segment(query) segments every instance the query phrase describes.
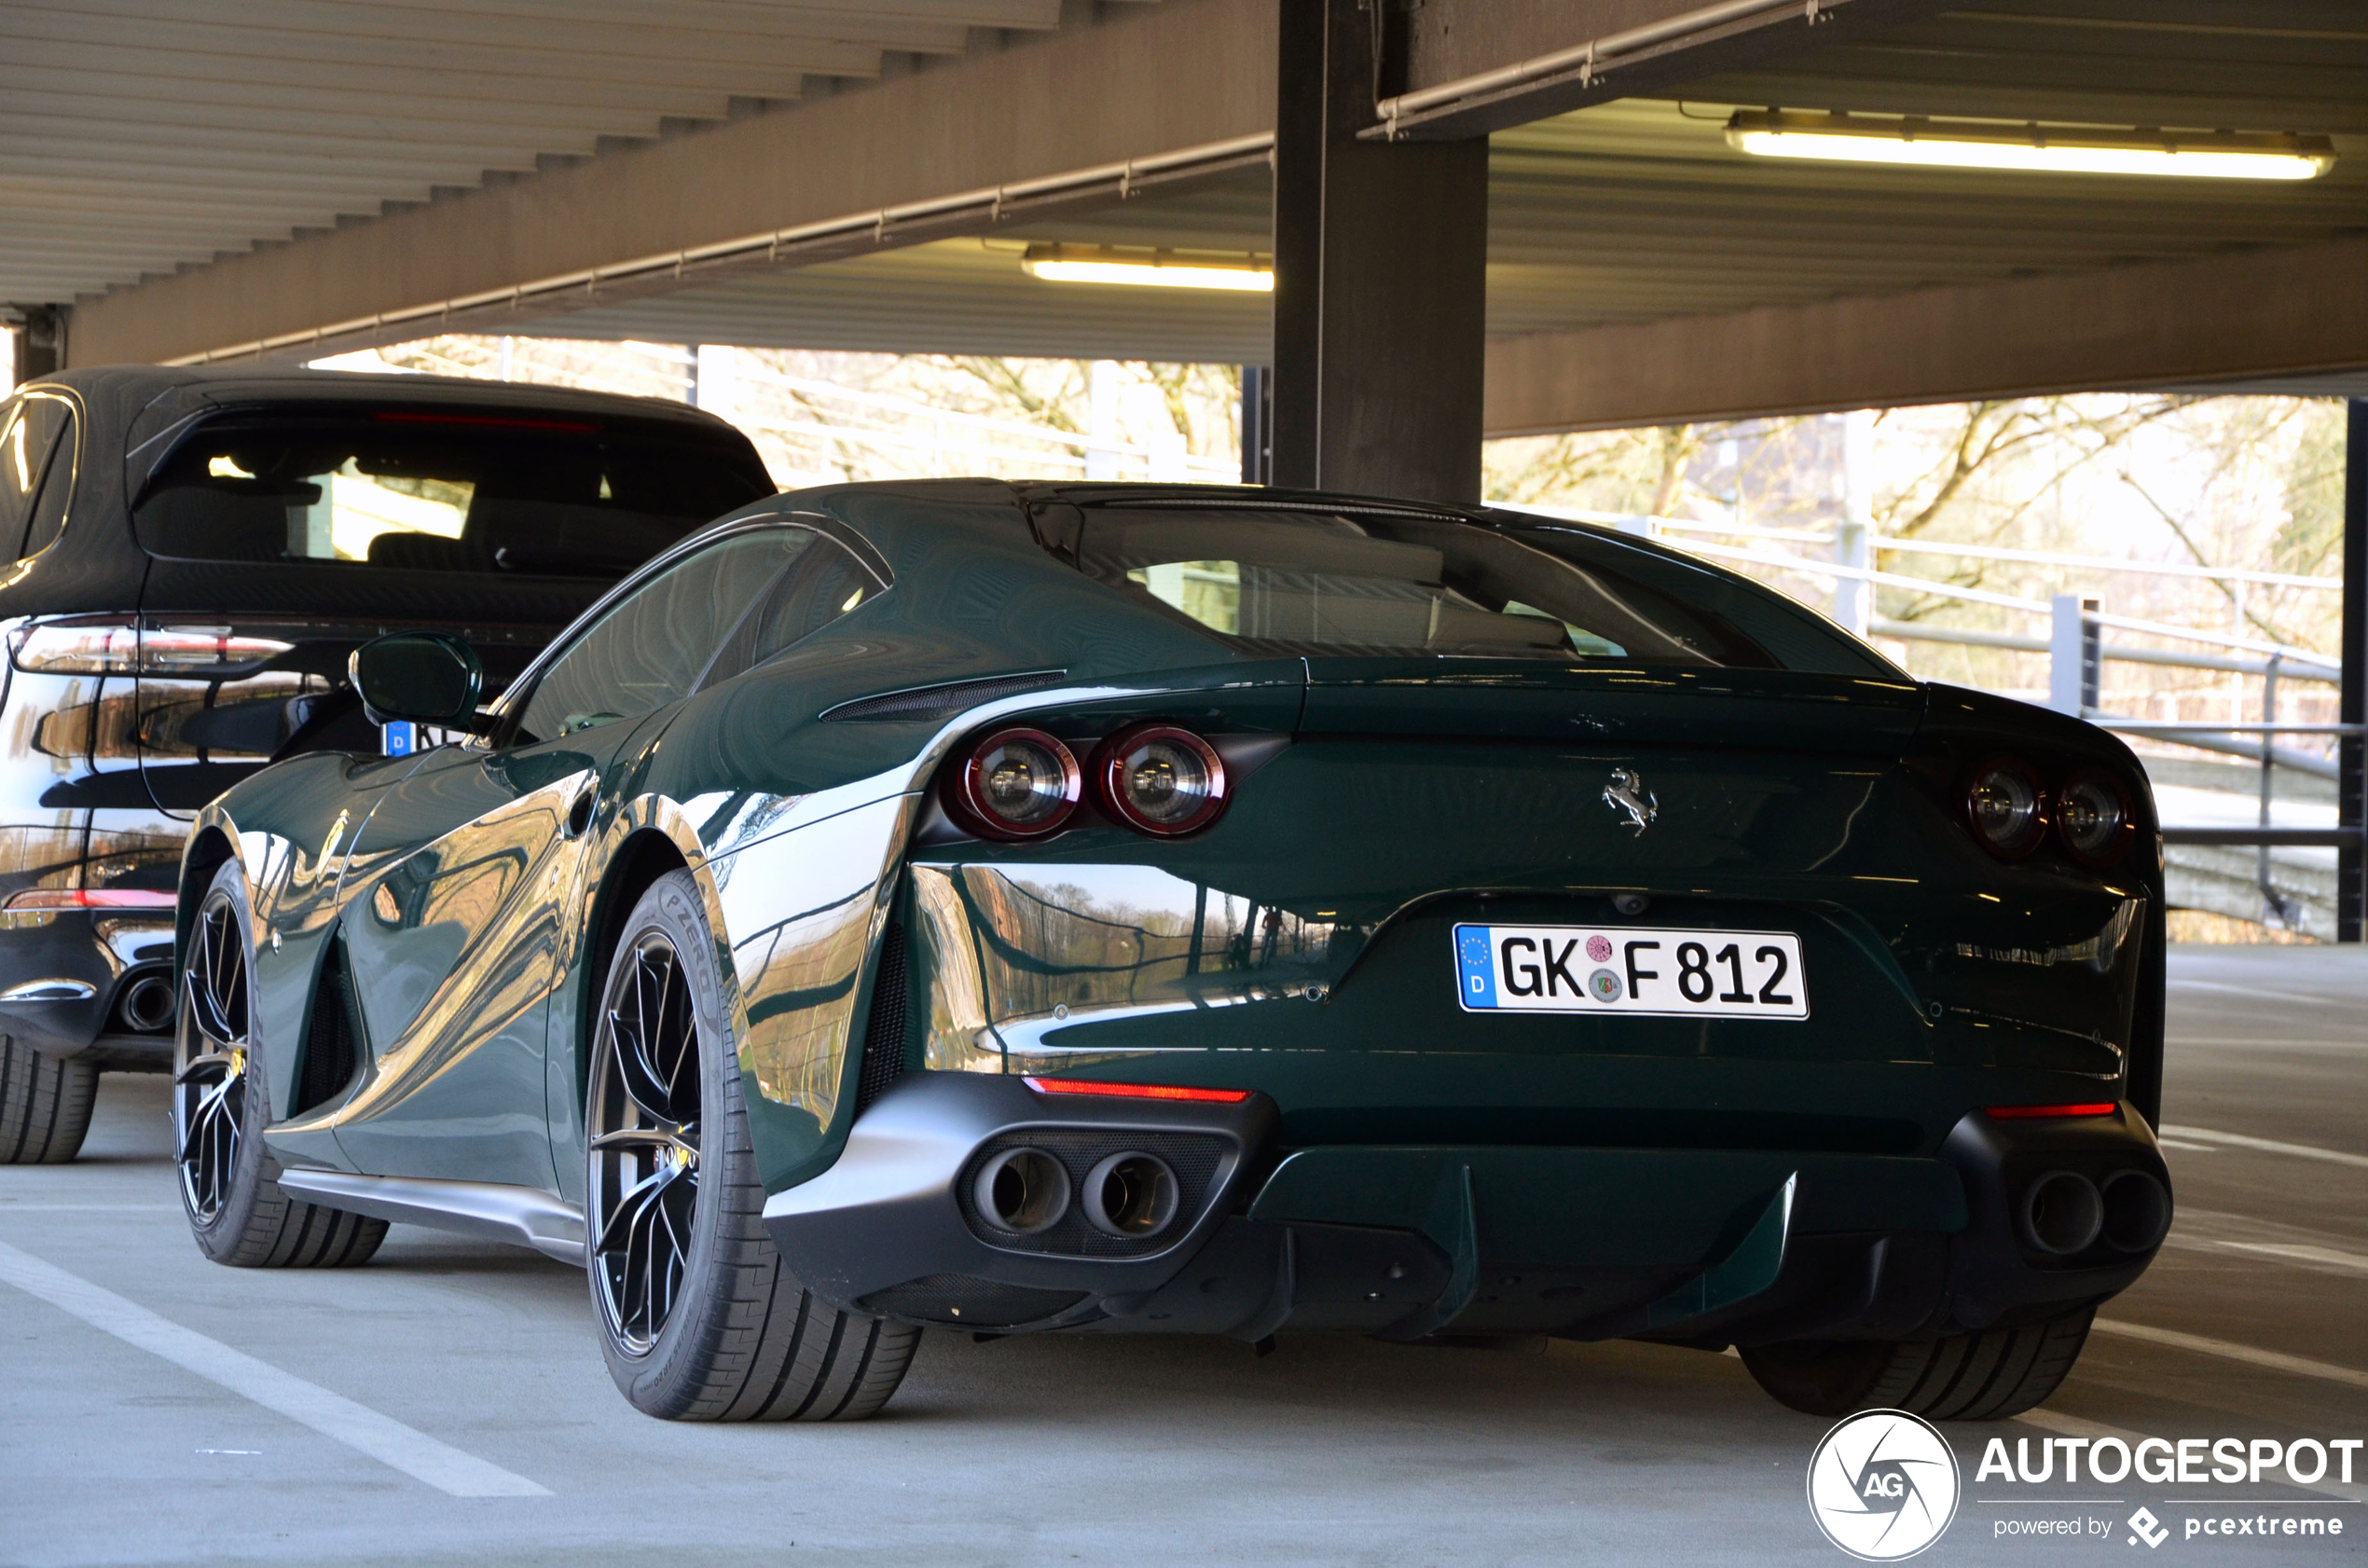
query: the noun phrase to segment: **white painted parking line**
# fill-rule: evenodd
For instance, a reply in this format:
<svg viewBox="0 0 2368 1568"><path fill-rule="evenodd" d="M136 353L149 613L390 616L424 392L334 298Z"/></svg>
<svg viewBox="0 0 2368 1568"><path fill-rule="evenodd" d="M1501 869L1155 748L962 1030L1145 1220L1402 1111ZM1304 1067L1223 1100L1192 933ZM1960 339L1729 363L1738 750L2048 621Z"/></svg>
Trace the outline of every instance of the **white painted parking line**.
<svg viewBox="0 0 2368 1568"><path fill-rule="evenodd" d="M2201 1239L2183 1237L2175 1231L2166 1241L2166 1245L2187 1250L2223 1252L2271 1259L2339 1272L2368 1276L2368 1256L2314 1245L2251 1242L2215 1238Z"/></svg>
<svg viewBox="0 0 2368 1568"><path fill-rule="evenodd" d="M0 1242L0 1280L105 1332L337 1441L450 1495L469 1497L550 1495L547 1489L351 1400L158 1315L139 1304L8 1245Z"/></svg>
<svg viewBox="0 0 2368 1568"><path fill-rule="evenodd" d="M2108 1438L2118 1439L2133 1451L2149 1435L2040 1408L2009 1419L2068 1437L2084 1438L2093 1442ZM2273 1484L2292 1487L2354 1503L2368 1501L2368 1486L2328 1479L2314 1482L2296 1481L2287 1475ZM2251 1506L2259 1499L2229 1499L2230 1506Z"/></svg>
<svg viewBox="0 0 2368 1568"><path fill-rule="evenodd" d="M2352 1009L2359 1005L2356 999L2323 997L2302 993L2263 989L2251 986L2191 979L2174 979L2168 982L2169 988L2204 990L2238 995L2250 1000L2265 1000L2292 1002L2322 1007Z"/></svg>
<svg viewBox="0 0 2368 1568"><path fill-rule="evenodd" d="M110 1213L161 1213L181 1214L186 1211L178 1204L52 1204L18 1202L0 1200L0 1215L18 1213L102 1212Z"/></svg>
<svg viewBox="0 0 2368 1568"><path fill-rule="evenodd" d="M2100 1317L2093 1322L2096 1330L2361 1389L2368 1390L2368 1372L2346 1367L2216 1339L2123 1321Z"/></svg>
<svg viewBox="0 0 2368 1568"><path fill-rule="evenodd" d="M2157 1132L2177 1138L2194 1140L2368 1169L2368 1157L2343 1151L2184 1125L2165 1124Z"/></svg>

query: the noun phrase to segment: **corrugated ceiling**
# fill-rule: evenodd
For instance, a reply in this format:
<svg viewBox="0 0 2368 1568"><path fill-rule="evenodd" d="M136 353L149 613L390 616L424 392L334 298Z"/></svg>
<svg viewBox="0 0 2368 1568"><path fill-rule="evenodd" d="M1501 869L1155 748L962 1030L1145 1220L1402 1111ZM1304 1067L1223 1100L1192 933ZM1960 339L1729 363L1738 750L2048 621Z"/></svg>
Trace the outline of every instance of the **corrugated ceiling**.
<svg viewBox="0 0 2368 1568"><path fill-rule="evenodd" d="M603 138L644 139L799 99L809 77L871 78L902 56L962 53L976 28L1047 30L1058 24L1061 0L0 0L0 301L57 302L414 202L598 152Z"/></svg>

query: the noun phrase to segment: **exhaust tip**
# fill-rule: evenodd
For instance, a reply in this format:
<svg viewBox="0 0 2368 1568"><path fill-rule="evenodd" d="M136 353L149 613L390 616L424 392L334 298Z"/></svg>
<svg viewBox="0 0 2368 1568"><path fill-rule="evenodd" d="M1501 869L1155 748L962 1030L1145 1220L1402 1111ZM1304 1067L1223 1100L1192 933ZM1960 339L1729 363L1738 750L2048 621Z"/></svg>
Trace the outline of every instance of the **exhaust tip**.
<svg viewBox="0 0 2368 1568"><path fill-rule="evenodd" d="M2062 1257L2083 1251L2097 1240L2103 1223L2104 1204L2096 1184L2079 1173L2058 1170L2043 1175L2027 1189L2021 1209L2023 1238L2042 1252Z"/></svg>
<svg viewBox="0 0 2368 1568"><path fill-rule="evenodd" d="M1067 1171L1057 1159L1040 1148L1023 1147L1000 1151L981 1167L973 1182L972 1196L977 1212L991 1225L1010 1233L1028 1236L1050 1229L1067 1214L1072 1197Z"/></svg>
<svg viewBox="0 0 2368 1568"><path fill-rule="evenodd" d="M2157 1247L2166 1236L2172 1217L2172 1198L2161 1182L2141 1170L2123 1170L2109 1176L2102 1185L2102 1234L2108 1245L2124 1252L2146 1252Z"/></svg>
<svg viewBox="0 0 2368 1568"><path fill-rule="evenodd" d="M1142 1151L1124 1151L1106 1157L1092 1169L1084 1183L1085 1215L1091 1225L1107 1235L1128 1239L1141 1239L1158 1234L1172 1223L1180 1208L1180 1186L1173 1169L1157 1156Z"/></svg>
<svg viewBox="0 0 2368 1568"><path fill-rule="evenodd" d="M158 1033L170 1028L175 1018L177 998L172 984L164 976L152 974L136 979L126 989L117 1008L119 1018L129 1030L138 1033Z"/></svg>

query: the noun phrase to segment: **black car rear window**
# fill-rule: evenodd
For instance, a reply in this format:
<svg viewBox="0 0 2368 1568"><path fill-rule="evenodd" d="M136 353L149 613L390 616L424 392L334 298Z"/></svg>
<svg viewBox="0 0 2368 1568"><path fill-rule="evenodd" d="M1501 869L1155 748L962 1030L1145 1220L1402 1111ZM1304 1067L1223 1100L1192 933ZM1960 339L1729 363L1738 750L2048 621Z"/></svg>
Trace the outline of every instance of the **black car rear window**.
<svg viewBox="0 0 2368 1568"><path fill-rule="evenodd" d="M145 488L133 513L140 543L152 556L221 562L314 562L438 571L614 579L705 522L774 490L751 449L734 433L643 420L588 418L571 413L462 415L405 409L242 413L209 420L182 441Z"/></svg>
<svg viewBox="0 0 2368 1568"><path fill-rule="evenodd" d="M1167 509L1150 503L1088 507L1056 551L1103 585L1261 653L1289 654L1422 654L1806 670L1858 676L1896 674L1875 654L1775 595L1718 573L1573 528L1512 526L1500 530L1447 518L1321 511Z"/></svg>

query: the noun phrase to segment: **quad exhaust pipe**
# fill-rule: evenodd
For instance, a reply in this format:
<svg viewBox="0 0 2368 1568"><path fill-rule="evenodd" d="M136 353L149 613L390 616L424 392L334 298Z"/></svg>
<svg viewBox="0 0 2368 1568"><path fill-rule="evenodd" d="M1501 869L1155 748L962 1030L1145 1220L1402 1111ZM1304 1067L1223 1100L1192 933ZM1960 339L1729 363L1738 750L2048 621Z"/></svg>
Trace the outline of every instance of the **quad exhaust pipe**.
<svg viewBox="0 0 2368 1568"><path fill-rule="evenodd" d="M2083 1252L2101 1239L2113 1250L2133 1253L2148 1251L2159 1245L2168 1231L2172 1213L2171 1196L2159 1180L2142 1170L2123 1169L2107 1176L2101 1185L2081 1173L2058 1169L2042 1175L2025 1190L2018 1216L2023 1241L2041 1252L2061 1258Z"/></svg>
<svg viewBox="0 0 2368 1568"><path fill-rule="evenodd" d="M1077 1200L1087 1223L1103 1235L1136 1242L1160 1234L1176 1220L1181 1206L1181 1185L1172 1166L1156 1155L1139 1150L1122 1150L1101 1159L1074 1189L1068 1169L1059 1158L1039 1148L1025 1146L999 1150L978 1169L970 1192L978 1216L995 1229L1012 1235L1037 1235L1062 1222Z"/></svg>
<svg viewBox="0 0 2368 1568"><path fill-rule="evenodd" d="M1040 1148L1022 1147L999 1151L982 1166L973 1181L972 1201L979 1215L997 1229L1017 1235L1037 1234L1058 1223L1067 1213L1072 1196L1068 1172L1059 1160Z"/></svg>

